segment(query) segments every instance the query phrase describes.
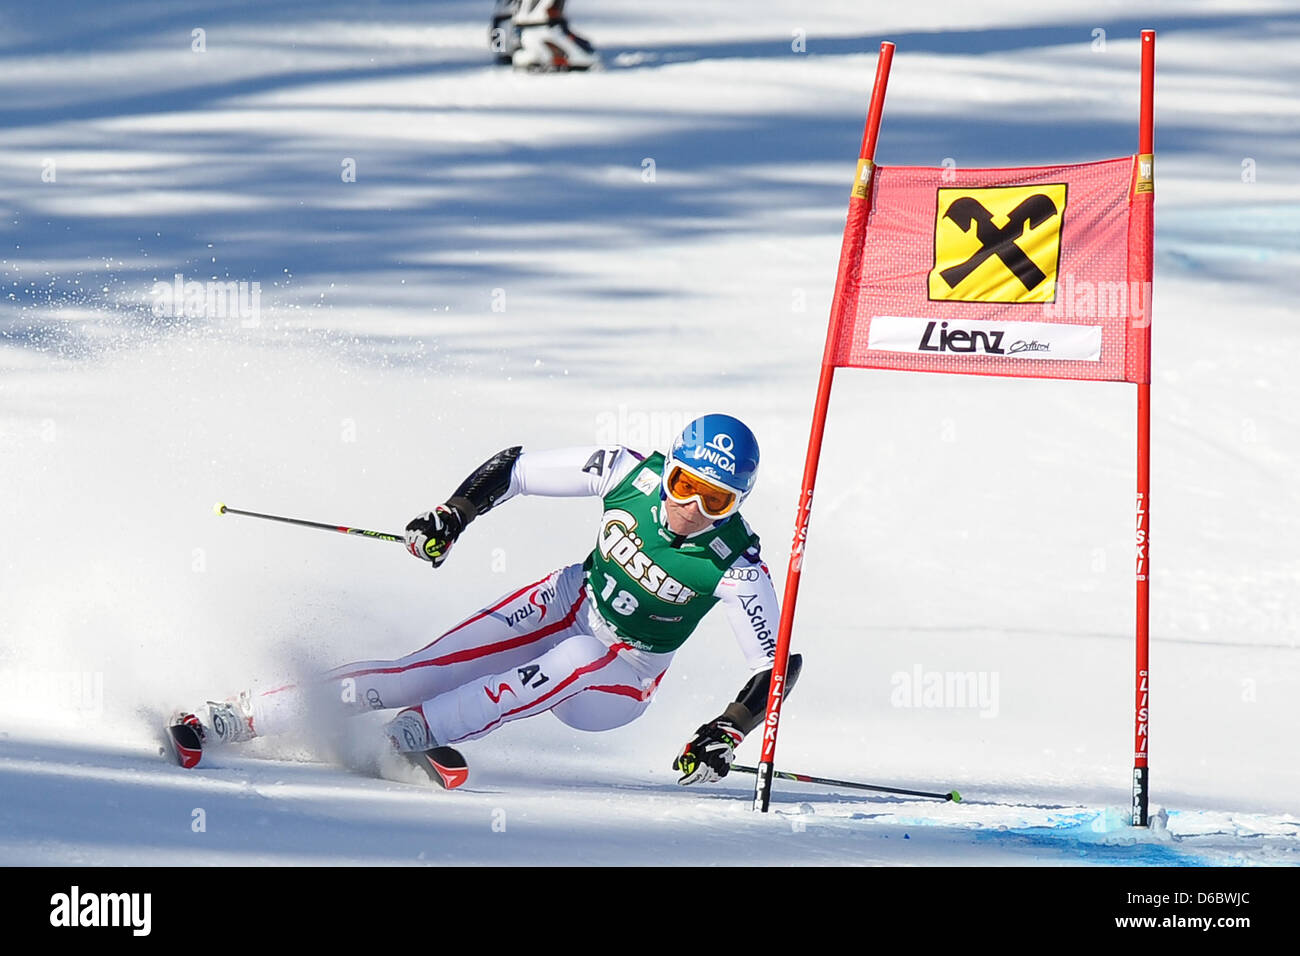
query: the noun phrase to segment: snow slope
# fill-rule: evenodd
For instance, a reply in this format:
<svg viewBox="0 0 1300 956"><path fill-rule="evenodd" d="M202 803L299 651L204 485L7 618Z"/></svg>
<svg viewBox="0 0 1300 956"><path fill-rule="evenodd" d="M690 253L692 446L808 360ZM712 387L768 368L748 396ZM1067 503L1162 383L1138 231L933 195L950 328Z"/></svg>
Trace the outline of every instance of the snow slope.
<svg viewBox="0 0 1300 956"><path fill-rule="evenodd" d="M1287 756L1300 714L1297 385L1290 280L1300 262L1296 41L1300 17L1285 3L939 3L862 15L859 2L734 4L573 0L573 23L600 46L608 69L588 76L523 76L488 66L482 2L47 3L0 17L0 792L0 863L713 863L894 864L1293 864L1300 860L1299 769ZM708 620L680 654L648 714L629 728L587 736L540 717L468 746L472 783L454 795L348 773L297 741L268 742L189 774L156 759L155 712L350 659L399 656L471 610L587 551L596 504L521 499L484 518L434 577L395 546L211 515L211 502L395 531L498 448L612 441L659 447L694 414L721 408L746 416L764 444L763 479L745 507L780 585L851 176L880 38L898 42L878 161L971 166L1090 160L1135 151L1138 30L1158 29L1153 531L1152 786L1160 824L1142 833L1123 825L1131 763L1133 390L1126 386L846 371L837 376L795 635L806 671L784 714L779 764L806 773L965 794L959 806L779 783L771 815L749 812L750 777L683 791L667 766L687 735L731 698L745 673L723 622ZM185 280L260 283L257 320L153 313L155 283ZM932 675L974 675L990 696L932 707L902 692Z"/></svg>

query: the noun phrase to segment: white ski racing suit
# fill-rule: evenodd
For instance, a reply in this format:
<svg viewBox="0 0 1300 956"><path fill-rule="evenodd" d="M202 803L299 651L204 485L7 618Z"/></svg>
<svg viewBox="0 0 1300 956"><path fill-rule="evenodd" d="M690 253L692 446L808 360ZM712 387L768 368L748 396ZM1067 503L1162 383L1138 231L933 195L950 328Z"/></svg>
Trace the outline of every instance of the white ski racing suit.
<svg viewBox="0 0 1300 956"><path fill-rule="evenodd" d="M633 647L598 611L582 563L575 562L512 591L461 621L425 646L397 660L366 660L343 665L324 674L321 697L338 699L355 712L420 706L436 742L446 745L481 737L507 722L549 711L571 728L596 732L624 725L644 713L674 655ZM513 464L508 490L496 504L516 495L602 498L642 463L643 456L623 446L573 448L522 453ZM755 547L737 555L714 590L752 674L772 667L779 616L776 594L767 568ZM307 687L291 686L251 694L253 728L259 736L281 733L302 720Z"/></svg>

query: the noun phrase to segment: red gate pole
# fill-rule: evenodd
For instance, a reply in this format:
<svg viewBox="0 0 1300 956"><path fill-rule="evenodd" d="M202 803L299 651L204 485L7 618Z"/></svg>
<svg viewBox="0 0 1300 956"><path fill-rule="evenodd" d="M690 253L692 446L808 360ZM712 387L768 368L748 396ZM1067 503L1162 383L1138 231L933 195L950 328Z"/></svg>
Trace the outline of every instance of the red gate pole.
<svg viewBox="0 0 1300 956"><path fill-rule="evenodd" d="M1139 181L1142 162L1151 163L1149 181L1135 192L1134 202L1146 204L1147 209L1134 212L1146 217L1145 244L1145 275L1139 276L1147 289L1144 336L1145 369L1137 385L1137 492L1136 527L1135 738L1132 795L1132 825L1146 827L1148 822L1149 782L1148 747L1149 727L1149 614L1150 552L1150 388L1152 304L1151 300L1152 258L1153 152L1154 30L1143 30L1141 34L1141 84L1139 150Z"/></svg>
<svg viewBox="0 0 1300 956"><path fill-rule="evenodd" d="M791 548L762 740L762 750L756 778L754 809L766 813L769 806L780 708L783 700L791 634L813 494L835 366L834 360L844 313L856 304L860 273L863 235L870 210L872 177L877 139L890 68L895 45L887 41L881 43L876 74L846 221L835 291L833 299L800 495L796 511L795 530Z"/></svg>

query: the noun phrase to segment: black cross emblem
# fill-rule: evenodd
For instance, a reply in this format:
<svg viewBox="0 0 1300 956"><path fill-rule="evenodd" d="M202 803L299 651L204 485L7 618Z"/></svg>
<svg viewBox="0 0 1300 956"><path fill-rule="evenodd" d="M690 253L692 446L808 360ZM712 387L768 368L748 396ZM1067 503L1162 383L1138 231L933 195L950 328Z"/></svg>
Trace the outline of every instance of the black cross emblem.
<svg viewBox="0 0 1300 956"><path fill-rule="evenodd" d="M969 197L958 198L947 209L945 217L953 222L964 232L969 232L972 222L982 247L964 262L941 271L940 276L954 289L989 257L995 254L1022 283L1028 292L1047 278L1045 274L1015 243L1022 236L1026 226L1036 229L1059 211L1049 196L1039 193L1027 197L1010 212L1007 225L1001 228L994 225L992 214L976 199Z"/></svg>

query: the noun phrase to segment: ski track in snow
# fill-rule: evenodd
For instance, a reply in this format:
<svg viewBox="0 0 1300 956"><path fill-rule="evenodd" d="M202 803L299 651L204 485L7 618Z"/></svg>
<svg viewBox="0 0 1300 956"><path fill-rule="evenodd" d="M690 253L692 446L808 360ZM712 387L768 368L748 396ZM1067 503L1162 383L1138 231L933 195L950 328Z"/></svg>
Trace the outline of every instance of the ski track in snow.
<svg viewBox="0 0 1300 956"><path fill-rule="evenodd" d="M18 798L3 809L3 854L7 862L106 865L239 862L292 865L485 863L611 865L688 864L733 856L736 837L747 837L745 856L760 863L862 863L1039 865L1200 866L1295 862L1300 819L1266 815L1174 810L1148 833L1131 829L1122 808L1036 805L988 793L957 804L830 792L779 793L767 818L749 811L747 791L730 783L704 793L683 793L669 779L586 783L566 775L543 781L524 773L481 772L460 793L433 792L427 786L352 775L318 763L231 757L194 772L180 771L138 750L5 742L0 749L0 781ZM585 820L581 840L564 839L578 819ZM194 830L195 808L203 810L202 829Z"/></svg>
<svg viewBox="0 0 1300 956"><path fill-rule="evenodd" d="M1170 0L1102 11L1079 0L1043 6L1008 0L862 12L857 0L802 3L797 24L778 0L734 4L574 0L569 15L605 54L607 70L587 76L521 76L486 64L487 1L159 5L50 1L0 18L0 630L0 864L777 864L1211 866L1300 864L1299 766L1284 757L1300 718L1300 488L1293 292L1300 171L1298 15L1285 4ZM390 545L211 516L211 502L395 531L498 448L622 441L649 450L696 414L718 408L749 419L764 446L762 479L745 508L780 588L851 176L880 38L898 42L878 157L880 163L979 166L1086 161L1135 151L1139 29L1158 29L1152 536L1152 829L1127 826L1132 696L1133 394L1127 386L844 371L836 379L795 635L806 669L783 714L779 768L903 787L962 791L960 805L776 782L772 814L750 812L752 776L684 790L667 767L686 735L720 710L746 676L724 623L708 619L680 653L649 712L633 725L593 737L538 717L466 746L471 782L456 794L345 771L299 741L265 742L187 773L156 757L156 713L349 660L402 655L496 596L586 553L595 521L591 502L519 500L482 519L435 577ZM154 283L185 279L261 283L259 322L152 313ZM899 694L917 672L997 677L994 699L934 706ZM206 53L189 49L196 26L206 29Z"/></svg>

